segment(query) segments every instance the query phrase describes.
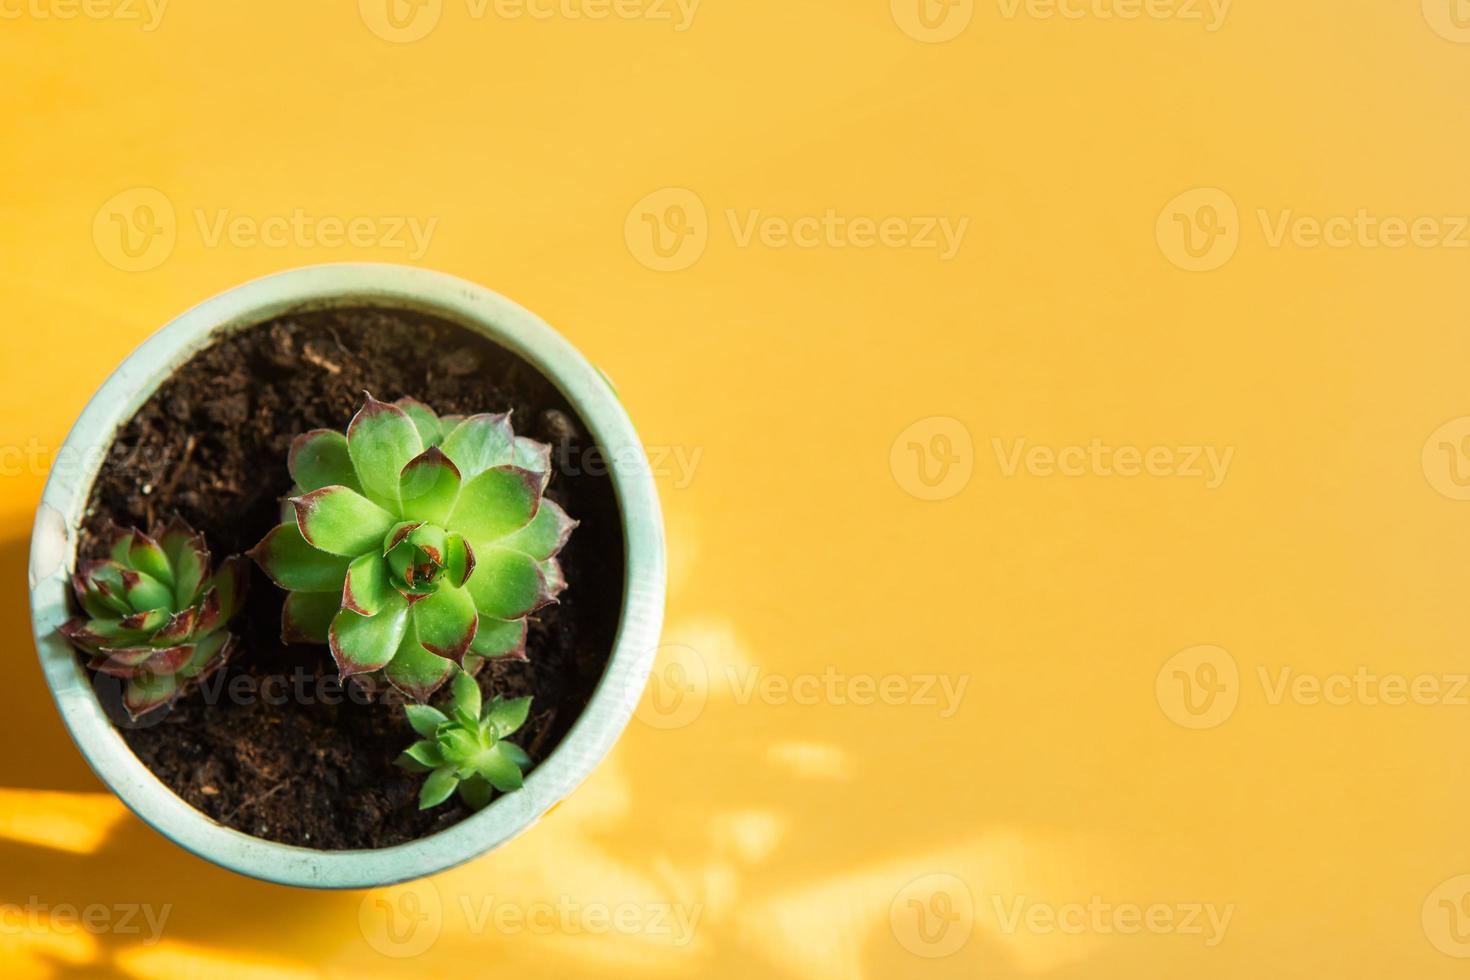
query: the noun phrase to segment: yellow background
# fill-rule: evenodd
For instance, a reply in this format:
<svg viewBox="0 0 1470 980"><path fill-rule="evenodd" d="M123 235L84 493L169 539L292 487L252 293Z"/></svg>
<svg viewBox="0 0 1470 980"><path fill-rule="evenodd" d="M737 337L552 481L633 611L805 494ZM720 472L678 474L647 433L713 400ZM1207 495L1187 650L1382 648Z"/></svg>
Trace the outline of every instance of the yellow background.
<svg viewBox="0 0 1470 980"><path fill-rule="evenodd" d="M0 951L6 976L568 976L1136 978L1460 976L1470 949L1467 722L1464 563L1470 532L1460 468L1470 413L1463 232L1470 11L1444 1L1236 2L1213 26L1205 4L1152 2L1137 19L1105 18L1109 3L1073 0L1074 19L1002 0L932 5L928 31L905 0L703 0L685 31L659 19L480 16L463 0L402 8L399 35L374 2L171 3L150 31L140 3L61 20L70 0L0 0L0 437L3 598L13 637L0 745ZM483 282L541 313L613 377L647 443L697 464L660 472L672 561L668 619L655 688L608 762L561 807L504 850L414 887L328 895L252 883L189 856L128 815L87 769L56 718L27 640L24 555L47 461L90 394L132 348L186 306L252 277L296 265L343 260L411 261ZM787 220L830 211L843 218L969 219L959 251L947 260L918 244L783 246L741 237L752 212ZM1207 447L1234 452L1222 483L1175 475L1055 474L996 456L1026 446ZM206 236L221 210L254 224L299 210L313 217L436 220L428 251L329 244L295 232L279 247ZM1441 682L1440 695L1401 705L1272 695L1281 671L1323 680L1359 671ZM1436 218L1440 238L1390 249L1355 231L1340 248L1273 233L1281 217L1346 217ZM1116 911L1053 931L1011 911L1080 905L1230 911L1223 937L1174 925L1120 935ZM163 229L131 211L141 187L167 199L174 238L126 272L113 212ZM65 905L168 909L162 937L66 928ZM1223 701L1213 717L1189 716L1183 684L1209 663ZM661 272L650 232L678 227L692 245ZM1221 248L1186 271L1185 226ZM966 685L947 716L924 678Z"/></svg>

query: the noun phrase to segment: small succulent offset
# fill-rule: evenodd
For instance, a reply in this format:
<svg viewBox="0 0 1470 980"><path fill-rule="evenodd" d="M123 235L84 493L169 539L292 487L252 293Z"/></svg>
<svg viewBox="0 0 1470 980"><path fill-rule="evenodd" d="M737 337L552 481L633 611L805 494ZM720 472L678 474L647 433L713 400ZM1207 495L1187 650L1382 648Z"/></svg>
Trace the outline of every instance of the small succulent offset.
<svg viewBox="0 0 1470 980"><path fill-rule="evenodd" d="M415 773L431 773L422 786L419 799L420 809L429 809L447 800L457 788L462 801L477 810L488 804L495 790L508 792L521 788L524 770L532 763L525 750L505 739L521 727L528 715L531 697L509 700L497 698L482 706L481 693L473 677L462 672L454 678L449 716L426 704L405 706L410 724L422 738L397 758L396 765Z"/></svg>
<svg viewBox="0 0 1470 980"><path fill-rule="evenodd" d="M240 608L248 581L243 558L228 559L211 575L211 558L203 537L176 516L171 523L145 534L135 529L113 529L107 559L82 562L73 577L74 591L85 615L72 618L58 630L91 657L89 668L126 680L123 705L134 720L165 705L227 662L236 639L223 629Z"/></svg>
<svg viewBox="0 0 1470 980"><path fill-rule="evenodd" d="M425 701L459 665L473 672L486 657L525 658L526 616L557 598L566 585L556 557L577 523L543 493L551 472L549 446L514 435L508 413L440 417L422 403L406 398L390 405L368 396L344 434L333 430L312 430L295 439L288 464L298 490L282 520L250 554L288 595L283 612L283 641L328 643L342 678L381 670L388 682L414 700Z"/></svg>

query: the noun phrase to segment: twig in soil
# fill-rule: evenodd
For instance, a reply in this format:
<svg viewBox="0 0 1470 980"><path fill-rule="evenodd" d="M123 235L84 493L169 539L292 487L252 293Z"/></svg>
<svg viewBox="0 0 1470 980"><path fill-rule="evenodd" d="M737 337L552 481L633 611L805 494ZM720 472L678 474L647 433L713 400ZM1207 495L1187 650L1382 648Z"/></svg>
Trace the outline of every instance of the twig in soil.
<svg viewBox="0 0 1470 980"><path fill-rule="evenodd" d="M171 469L170 475L164 485L158 491L161 497L172 493L183 473L184 469L190 461L197 446L196 435L190 434L187 439L179 461Z"/></svg>
<svg viewBox="0 0 1470 980"><path fill-rule="evenodd" d="M341 366L325 358L318 354L308 345L303 345L302 352L302 356L304 359L334 375L339 374L342 370Z"/></svg>
<svg viewBox="0 0 1470 980"><path fill-rule="evenodd" d="M167 480L157 490L156 494L150 493L149 489L145 487L145 494L149 499L145 509L146 525L151 528L155 525L155 510L154 501L160 497L170 496L193 454L197 444L196 437L191 433L187 438L180 460L171 468Z"/></svg>
<svg viewBox="0 0 1470 980"><path fill-rule="evenodd" d="M287 782L280 782L260 796L243 801L226 814L219 818L219 822L227 824L232 823L235 816L243 809L247 807L258 807L287 786Z"/></svg>
<svg viewBox="0 0 1470 980"><path fill-rule="evenodd" d="M331 335L337 348L344 356L351 357L350 353L343 344L339 335L335 328L327 327L328 331Z"/></svg>

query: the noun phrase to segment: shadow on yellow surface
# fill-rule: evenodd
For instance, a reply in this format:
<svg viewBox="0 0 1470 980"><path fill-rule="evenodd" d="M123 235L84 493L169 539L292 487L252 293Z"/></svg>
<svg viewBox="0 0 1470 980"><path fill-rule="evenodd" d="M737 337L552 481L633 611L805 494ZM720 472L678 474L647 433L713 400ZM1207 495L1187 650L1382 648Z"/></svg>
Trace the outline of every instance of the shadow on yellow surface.
<svg viewBox="0 0 1470 980"><path fill-rule="evenodd" d="M60 720L27 636L31 616L26 604L28 539L16 536L0 542L0 610L16 627L6 711L0 713L0 738L9 749L0 755L0 912L0 955L7 976L93 976L130 972L118 962L166 934L167 941L215 945L244 935L268 936L307 915L324 897L245 880L197 859L143 824L90 771ZM356 903L351 898L337 897L347 907Z"/></svg>
<svg viewBox="0 0 1470 980"><path fill-rule="evenodd" d="M966 690L935 691L932 710L919 702L857 705L846 688L804 704L795 689L763 687L766 677L797 685L835 661L825 649L783 663L742 634L743 627L677 589L655 676L624 739L583 788L513 845L427 881L366 893L311 893L241 879L188 854L137 820L87 769L60 721L31 650L15 677L15 712L0 717L7 743L32 749L0 758L0 905L19 909L28 925L0 934L0 951L18 976L275 977L321 974L298 950L320 923L336 923L330 962L360 978L405 969L425 975L449 975L470 956L535 971L691 975L743 961L756 973L814 980L898 976L921 960L928 976L1081 977L1100 950L1096 936L1041 936L1023 929L1001 929L988 896L1085 895L1095 887L1163 893L1120 842L1084 837L1058 812L1043 824L1014 800L993 799L980 819L967 781L937 778L926 802L917 807L893 773L926 770L925 746L943 733ZM0 609L25 624L27 542L17 535L0 545ZM992 787L1023 778L1021 764L1002 752L985 755ZM65 928L69 906L102 909L107 929ZM395 936L406 921L409 937L425 939L421 949ZM431 935L415 919L424 909L431 910ZM597 925L627 913L627 927ZM259 941L290 935L291 944Z"/></svg>

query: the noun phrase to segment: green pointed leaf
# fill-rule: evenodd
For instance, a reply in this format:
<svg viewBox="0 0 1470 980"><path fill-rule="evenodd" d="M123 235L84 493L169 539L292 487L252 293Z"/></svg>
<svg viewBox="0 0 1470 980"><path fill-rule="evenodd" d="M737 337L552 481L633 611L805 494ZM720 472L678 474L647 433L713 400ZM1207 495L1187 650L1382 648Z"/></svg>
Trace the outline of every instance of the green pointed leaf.
<svg viewBox="0 0 1470 980"><path fill-rule="evenodd" d="M462 801L476 811L482 809L492 800L494 790L479 774L459 782L458 792Z"/></svg>
<svg viewBox="0 0 1470 980"><path fill-rule="evenodd" d="M569 517L563 509L553 501L543 498L535 515L528 525L499 542L500 546L523 552L539 560L550 558L559 552L579 523Z"/></svg>
<svg viewBox="0 0 1470 980"><path fill-rule="evenodd" d="M199 613L198 607L190 607L173 615L168 622L150 640L151 645L162 647L179 645L189 641L193 632Z"/></svg>
<svg viewBox="0 0 1470 980"><path fill-rule="evenodd" d="M77 573L87 589L99 589L104 586L109 586L120 596L122 589L122 577L125 567L116 561L109 559L82 562Z"/></svg>
<svg viewBox="0 0 1470 980"><path fill-rule="evenodd" d="M392 660L405 636L410 635L408 602L400 597L389 601L375 616L366 617L346 609L339 611L334 618L329 633L329 644L342 678L382 668Z"/></svg>
<svg viewBox="0 0 1470 980"><path fill-rule="evenodd" d="M156 536L169 564L176 602L180 606L191 604L199 595L205 580L209 574L209 554L202 537L176 516Z"/></svg>
<svg viewBox="0 0 1470 980"><path fill-rule="evenodd" d="M505 657L514 660L526 660L525 649L527 633L527 623L524 618L507 621L481 615L478 621L478 628L470 649L473 654L488 658Z"/></svg>
<svg viewBox="0 0 1470 980"><path fill-rule="evenodd" d="M378 548L383 538L396 523L394 515L353 490L338 485L310 492L304 496L294 498L298 525L305 540L318 550L350 558Z"/></svg>
<svg viewBox="0 0 1470 980"><path fill-rule="evenodd" d="M476 632L478 617L473 599L467 591L445 585L413 605L412 614L419 643L431 652L459 664L470 647Z"/></svg>
<svg viewBox="0 0 1470 980"><path fill-rule="evenodd" d="M516 437L512 455L512 465L525 469L538 475L540 488L544 489L551 476L551 459L552 451L549 445L524 437Z"/></svg>
<svg viewBox="0 0 1470 980"><path fill-rule="evenodd" d="M341 600L342 607L366 616L374 616L398 594L389 580L388 567L384 558L372 550L356 558L349 566Z"/></svg>
<svg viewBox="0 0 1470 980"><path fill-rule="evenodd" d="M116 648L144 644L147 639L171 618L167 610L159 609L133 615L124 620L113 618L97 619L73 618L57 629L72 642L86 651L95 653L106 647Z"/></svg>
<svg viewBox="0 0 1470 980"><path fill-rule="evenodd" d="M131 678L147 674L156 674L162 676L173 676L191 659L195 649L192 643L164 648L145 646L103 650L95 669L104 673L120 677Z"/></svg>
<svg viewBox="0 0 1470 980"><path fill-rule="evenodd" d="M446 526L448 530L462 534L477 551L521 529L532 521L541 498L536 474L514 467L497 467L485 471L462 485L454 510Z"/></svg>
<svg viewBox="0 0 1470 980"><path fill-rule="evenodd" d="M446 435L443 442L443 451L455 464L464 480L468 480L493 467L509 464L512 460L514 451L514 434L507 414L478 414L465 419Z"/></svg>
<svg viewBox="0 0 1470 980"><path fill-rule="evenodd" d="M462 588L472 573L475 561L473 551L464 537L459 534L449 534L446 538L445 547L446 551L445 562L446 571L452 584L456 587Z"/></svg>
<svg viewBox="0 0 1470 980"><path fill-rule="evenodd" d="M444 766L445 762L436 744L430 741L421 741L416 743L402 753L396 761L396 764L410 771L421 772L427 772Z"/></svg>
<svg viewBox="0 0 1470 980"><path fill-rule="evenodd" d="M174 584L174 575L167 556L160 544L136 529L118 530L112 549L112 557L126 566L143 573L171 588Z"/></svg>
<svg viewBox="0 0 1470 980"><path fill-rule="evenodd" d="M84 608L90 603L89 614L107 616L103 610L110 610L112 618L126 616L134 612L124 596L123 577L124 567L113 560L83 561L74 578L74 585L79 595L84 597Z"/></svg>
<svg viewBox="0 0 1470 980"><path fill-rule="evenodd" d="M134 529L120 527L110 523L106 531L108 538L108 559L125 567L131 567L128 559L132 544L133 535L137 533Z"/></svg>
<svg viewBox="0 0 1470 980"><path fill-rule="evenodd" d="M543 576L535 560L522 553L501 548L492 548L477 552L477 564L466 586L474 600L480 615L505 620L518 619L537 608L545 597Z"/></svg>
<svg viewBox="0 0 1470 980"><path fill-rule="evenodd" d="M224 624L221 617L222 609L219 590L212 587L203 597L199 604L194 607L197 611L197 618L194 628L194 635L196 639L206 636L218 630Z"/></svg>
<svg viewBox="0 0 1470 980"><path fill-rule="evenodd" d="M527 697L512 699L497 698L492 701L485 713L486 717L495 727L498 737L504 738L519 729L528 717L532 699Z"/></svg>
<svg viewBox="0 0 1470 980"><path fill-rule="evenodd" d="M226 633L216 633L198 641L194 646L194 651L190 658L177 672L179 678L196 679L207 675L223 665L233 651L235 644L234 636Z"/></svg>
<svg viewBox="0 0 1470 980"><path fill-rule="evenodd" d="M294 521L276 527L248 554L280 588L295 592L316 592L331 593L340 599L350 559L313 548L302 535L298 525Z"/></svg>
<svg viewBox="0 0 1470 980"><path fill-rule="evenodd" d="M408 628L404 634L399 646L392 659L384 669L384 675L395 688L416 701L423 702L446 680L455 667L452 662L425 649L418 641L413 630Z"/></svg>
<svg viewBox="0 0 1470 980"><path fill-rule="evenodd" d="M484 749L477 736L461 727L447 726L437 734L436 743L447 762L461 766L468 766Z"/></svg>
<svg viewBox="0 0 1470 980"><path fill-rule="evenodd" d="M172 702L178 692L178 681L175 676L149 675L130 679L124 693L123 704L130 717L135 720Z"/></svg>
<svg viewBox="0 0 1470 980"><path fill-rule="evenodd" d="M158 608L137 613L124 617L116 623L121 631L136 631L144 636L150 636L159 630L173 618L171 613L166 609Z"/></svg>
<svg viewBox="0 0 1470 980"><path fill-rule="evenodd" d="M453 793L458 782L457 775L452 767L445 767L436 770L428 776L420 792L419 803L420 809L428 809L438 805L443 802Z"/></svg>
<svg viewBox="0 0 1470 980"><path fill-rule="evenodd" d="M415 565L420 562L421 557L417 549L405 540L393 548L385 557L391 580L396 588L407 591L411 589L410 580L418 581Z"/></svg>
<svg viewBox="0 0 1470 980"><path fill-rule="evenodd" d="M461 473L439 447L433 446L409 462L402 470L399 491L401 503L400 513L405 519L422 521L437 525L444 525L453 509L461 486Z"/></svg>
<svg viewBox="0 0 1470 980"><path fill-rule="evenodd" d="M460 672L454 679L452 687L452 697L455 708L464 711L474 718L478 719L480 714L482 698L480 689L475 679L464 672Z"/></svg>
<svg viewBox="0 0 1470 980"><path fill-rule="evenodd" d="M413 530L408 536L408 542L422 551L431 562L440 567L445 565L447 545L447 535L443 528L437 525L425 524Z"/></svg>
<svg viewBox="0 0 1470 980"><path fill-rule="evenodd" d="M328 429L317 429L302 434L294 440L289 452L288 468L301 493L317 490L330 486L345 486L360 493L362 489L349 453L347 439L342 433Z"/></svg>
<svg viewBox="0 0 1470 980"><path fill-rule="evenodd" d="M477 760L476 769L479 775L501 792L509 792L520 788L523 784L523 776L521 771L512 760L504 755L498 745L483 753Z"/></svg>
<svg viewBox="0 0 1470 980"><path fill-rule="evenodd" d="M437 415L427 406L409 396L395 400L394 405L402 410L413 422L425 447L439 445L448 431Z"/></svg>
<svg viewBox="0 0 1470 980"><path fill-rule="evenodd" d="M210 570L210 564L207 553L201 550L191 549L183 553L175 566L174 591L176 602L180 605L188 605L197 600L201 595Z"/></svg>
<svg viewBox="0 0 1470 980"><path fill-rule="evenodd" d="M411 727L420 735L431 739L435 737L438 726L448 721L447 717L436 708L426 705L410 705L404 706Z"/></svg>
<svg viewBox="0 0 1470 980"><path fill-rule="evenodd" d="M80 573L74 573L72 577L74 591L79 604L88 616L95 619L114 619L129 613L125 603L112 603L100 592L88 586Z"/></svg>
<svg viewBox="0 0 1470 980"><path fill-rule="evenodd" d="M557 559L551 558L538 563L538 567L542 574L545 585L546 595L553 599L566 589L567 584L562 567Z"/></svg>
<svg viewBox="0 0 1470 980"><path fill-rule="evenodd" d="M402 409L379 401L367 394L365 403L350 423L347 434L349 454L366 498L398 514L400 474L409 461L424 451L424 444L414 423Z"/></svg>
<svg viewBox="0 0 1470 980"><path fill-rule="evenodd" d="M517 765L523 772L532 765L532 759L526 752L517 745L508 741L502 741L497 743L498 750Z"/></svg>
<svg viewBox="0 0 1470 980"><path fill-rule="evenodd" d="M172 608L174 601L173 591L170 586L147 574L132 570L126 570L123 574L124 595L129 605L133 610L140 611L158 608Z"/></svg>
<svg viewBox="0 0 1470 980"><path fill-rule="evenodd" d="M235 556L223 562L212 578L210 585L218 593L220 606L220 622L227 623L234 617L243 604L248 585L248 575L243 557Z"/></svg>
<svg viewBox="0 0 1470 980"><path fill-rule="evenodd" d="M330 627L334 618L341 608L341 596L340 592L289 592L283 607L281 633L282 642L290 644L325 644L329 642Z"/></svg>
<svg viewBox="0 0 1470 980"><path fill-rule="evenodd" d="M382 552L385 556L404 541L415 530L422 526L422 522L416 521L403 521L394 525L384 539Z"/></svg>

